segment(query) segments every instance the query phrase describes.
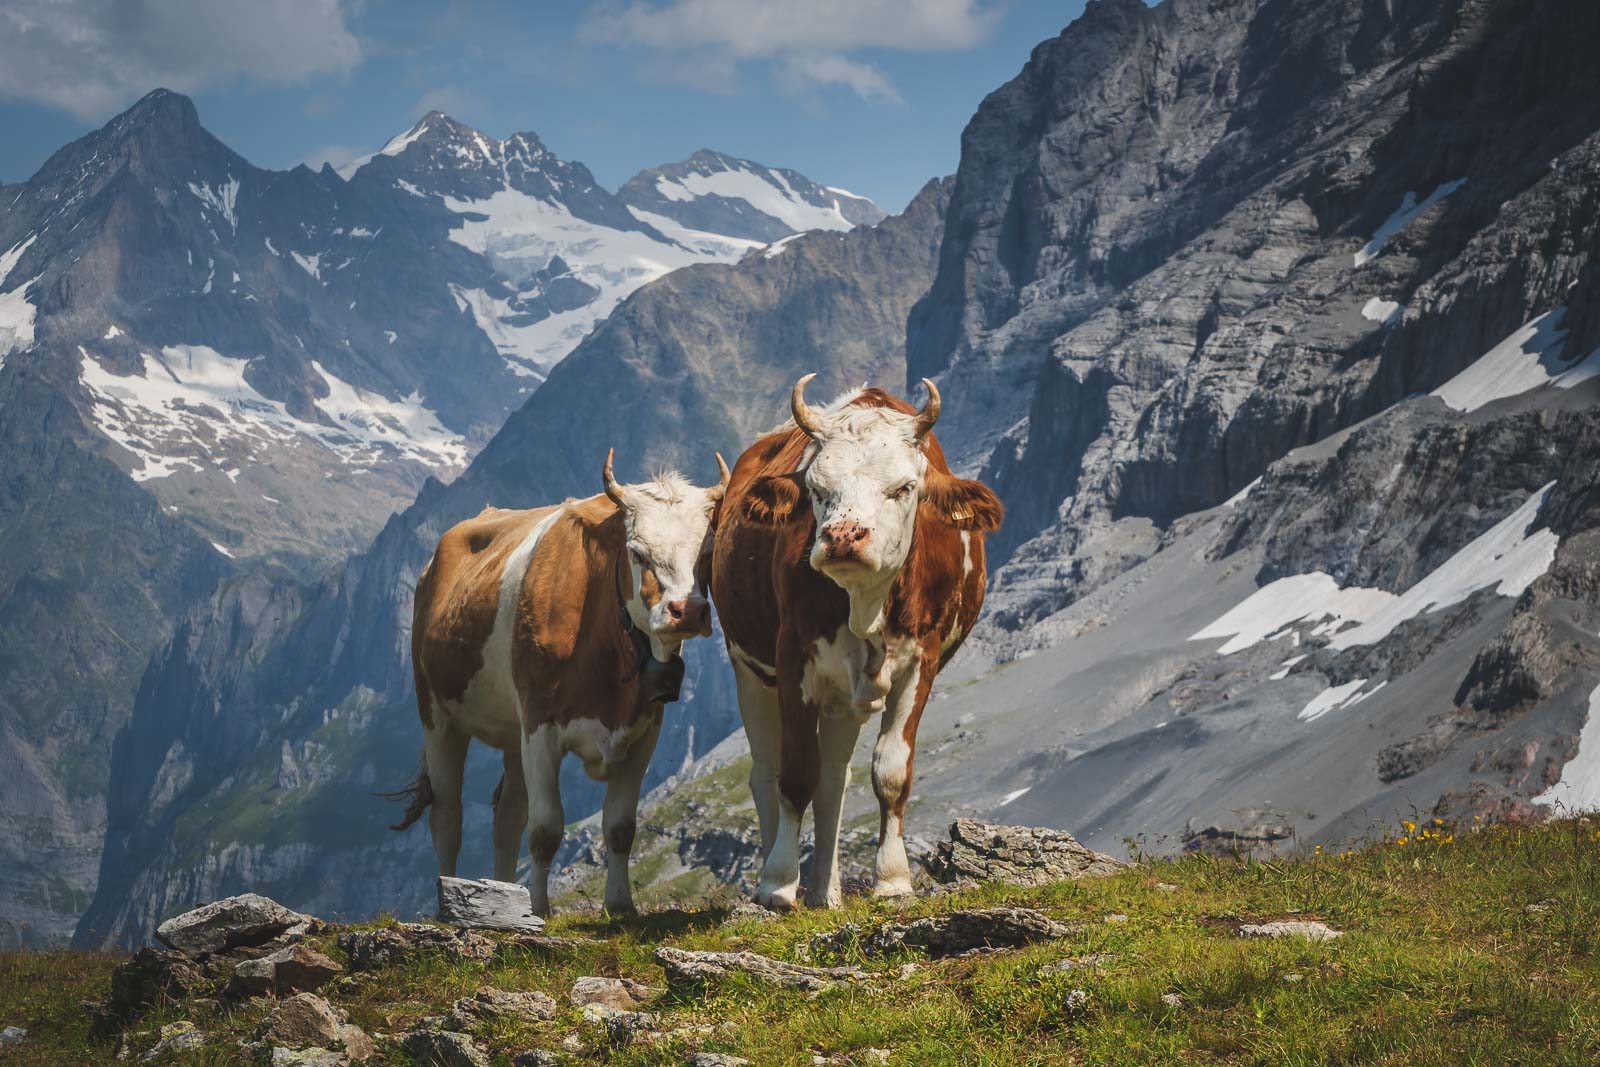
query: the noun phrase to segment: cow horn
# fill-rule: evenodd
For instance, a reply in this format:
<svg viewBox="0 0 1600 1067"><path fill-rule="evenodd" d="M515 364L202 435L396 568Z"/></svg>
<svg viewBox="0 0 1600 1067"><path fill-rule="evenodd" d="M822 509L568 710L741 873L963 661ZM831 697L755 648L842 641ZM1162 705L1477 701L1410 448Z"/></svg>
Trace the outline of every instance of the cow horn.
<svg viewBox="0 0 1600 1067"><path fill-rule="evenodd" d="M927 399L923 407L915 417L915 437L920 440L930 431L939 418L941 410L941 399L939 391L933 381L925 377L921 381L927 392Z"/></svg>
<svg viewBox="0 0 1600 1067"><path fill-rule="evenodd" d="M719 484L707 491L712 502L723 500L731 479L731 471L719 451L714 454L720 474Z"/></svg>
<svg viewBox="0 0 1600 1067"><path fill-rule="evenodd" d="M803 376L795 383L791 396L791 412L796 425L814 439L820 431L820 417L804 400L805 386L817 376L814 372Z"/></svg>
<svg viewBox="0 0 1600 1067"><path fill-rule="evenodd" d="M603 482L606 495L620 507L624 507L624 489L615 479L613 471L614 455L614 447L608 450L608 452L603 468Z"/></svg>

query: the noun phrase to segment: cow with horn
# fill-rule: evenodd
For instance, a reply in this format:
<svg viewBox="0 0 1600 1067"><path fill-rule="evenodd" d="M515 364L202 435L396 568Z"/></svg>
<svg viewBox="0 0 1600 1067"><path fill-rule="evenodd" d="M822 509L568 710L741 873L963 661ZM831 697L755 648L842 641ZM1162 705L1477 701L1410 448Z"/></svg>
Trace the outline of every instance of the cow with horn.
<svg viewBox="0 0 1600 1067"><path fill-rule="evenodd" d="M978 617L985 590L984 534L999 528L1003 507L987 486L952 475L932 429L941 411L938 389L924 378L928 399L920 411L877 389L862 389L817 410L805 401L808 374L795 384L791 398L792 423L758 440L737 460L716 526L712 590L736 676L738 697L752 755L751 785L765 853L756 900L769 908L788 910L798 903L800 822L808 807L815 806L815 851L806 903L834 907L841 899L837 847L842 802L860 729L875 716L879 719L871 774L881 813L873 893L892 896L912 890L901 825L909 796L918 724L936 674L962 644Z"/></svg>
<svg viewBox="0 0 1600 1067"><path fill-rule="evenodd" d="M446 531L417 584L411 646L418 704L424 735L424 761L402 829L427 811L440 874L454 876L461 840L463 771L470 741L476 739L501 751L505 771L493 817L494 877L513 880L524 826L532 856L531 896L537 913L548 913L547 878L564 829L558 770L566 753L576 753L590 777L607 783L601 819L609 866L603 905L614 914L633 911L629 866L642 781L660 732L664 703L676 700L683 673L681 642L711 633L710 609L704 590L709 569L710 527L731 475L719 454L720 483L698 488L674 472L629 486L615 481L611 453L603 466L603 495L530 510L488 509Z"/></svg>

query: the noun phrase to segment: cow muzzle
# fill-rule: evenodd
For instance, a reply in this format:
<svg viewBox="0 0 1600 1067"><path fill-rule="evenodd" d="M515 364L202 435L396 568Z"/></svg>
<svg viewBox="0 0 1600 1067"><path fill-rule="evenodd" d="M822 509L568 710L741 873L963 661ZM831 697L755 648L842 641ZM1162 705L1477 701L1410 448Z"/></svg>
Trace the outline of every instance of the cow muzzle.
<svg viewBox="0 0 1600 1067"><path fill-rule="evenodd" d="M700 597L686 597L667 602L664 606L666 621L665 634L672 636L690 635L709 636L711 631L709 602Z"/></svg>
<svg viewBox="0 0 1600 1067"><path fill-rule="evenodd" d="M822 551L822 563L865 563L863 555L871 540L870 531L855 520L844 520L823 526L818 532L818 543Z"/></svg>

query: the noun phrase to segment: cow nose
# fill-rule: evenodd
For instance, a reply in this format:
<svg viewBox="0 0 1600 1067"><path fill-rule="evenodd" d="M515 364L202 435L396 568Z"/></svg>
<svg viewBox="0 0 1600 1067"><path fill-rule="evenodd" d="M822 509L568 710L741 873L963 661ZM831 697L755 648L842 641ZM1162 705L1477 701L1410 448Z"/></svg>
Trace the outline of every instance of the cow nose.
<svg viewBox="0 0 1600 1067"><path fill-rule="evenodd" d="M846 520L829 525L823 529L821 535L824 547L829 557L836 558L851 558L857 555L868 540L869 531L859 523L853 520Z"/></svg>
<svg viewBox="0 0 1600 1067"><path fill-rule="evenodd" d="M708 620L709 605L705 600L697 598L693 599L683 598L668 602L666 607L669 618L674 628L685 630L700 630Z"/></svg>

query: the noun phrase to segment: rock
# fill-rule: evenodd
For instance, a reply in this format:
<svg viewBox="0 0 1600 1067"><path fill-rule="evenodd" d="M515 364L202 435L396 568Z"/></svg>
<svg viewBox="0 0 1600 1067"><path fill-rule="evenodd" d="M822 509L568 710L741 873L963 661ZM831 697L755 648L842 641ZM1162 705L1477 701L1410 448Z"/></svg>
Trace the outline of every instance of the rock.
<svg viewBox="0 0 1600 1067"><path fill-rule="evenodd" d="M724 921L724 925L747 921L766 923L776 920L778 916L774 912L751 901L742 901L731 909L729 915Z"/></svg>
<svg viewBox="0 0 1600 1067"><path fill-rule="evenodd" d="M608 1015L604 1020L608 1039L613 1046L620 1048L654 1040L658 1026L657 1016L647 1012L623 1011Z"/></svg>
<svg viewBox="0 0 1600 1067"><path fill-rule="evenodd" d="M1156 883L1155 887L1158 891L1170 893L1178 890L1180 886L1165 881Z"/></svg>
<svg viewBox="0 0 1600 1067"><path fill-rule="evenodd" d="M1090 1001L1090 996L1085 990L1076 988L1068 992L1064 1005L1069 1014L1080 1014L1087 1008Z"/></svg>
<svg viewBox="0 0 1600 1067"><path fill-rule="evenodd" d="M538 1022L553 1018L559 1009L553 998L540 991L511 992L485 986L479 988L472 996L458 999L453 1004L442 1025L444 1029L456 1031L468 1030L480 1022L510 1019L527 1022Z"/></svg>
<svg viewBox="0 0 1600 1067"><path fill-rule="evenodd" d="M345 1067L350 1061L344 1052L324 1049L311 1049L293 1050L282 1047L273 1047L270 1052L268 1060L268 1067Z"/></svg>
<svg viewBox="0 0 1600 1067"><path fill-rule="evenodd" d="M586 976L578 978L574 983L569 994L571 1002L579 1007L591 1004L600 1004L622 1011L636 1010L658 995L656 989L627 978L619 978Z"/></svg>
<svg viewBox="0 0 1600 1067"><path fill-rule="evenodd" d="M1024 885L1038 885L1083 877L1111 874L1128 864L1083 846L1070 834L1058 830L985 824L959 818L949 826L950 841L939 843L926 864L930 874L941 883L965 879Z"/></svg>
<svg viewBox="0 0 1600 1067"><path fill-rule="evenodd" d="M141 949L112 971L110 995L105 1003L92 1010L91 1032L97 1036L106 1036L140 1016L147 1010L170 1000L182 1000L206 987L206 979L198 967L186 956L177 952L147 947Z"/></svg>
<svg viewBox="0 0 1600 1067"><path fill-rule="evenodd" d="M905 949L918 949L933 958L957 955L978 949L1015 948L1045 940L1059 939L1073 933L1077 928L1054 921L1039 911L1025 908L1001 907L989 909L962 910L903 923L889 923L864 931L851 923L836 931L815 935L809 943L814 953L835 955L851 947L857 948L865 955L881 955Z"/></svg>
<svg viewBox="0 0 1600 1067"><path fill-rule="evenodd" d="M1298 936L1314 941L1327 941L1343 936L1343 932L1332 929L1319 921L1299 920L1282 920L1258 924L1244 924L1239 927L1239 935L1249 937L1279 937Z"/></svg>
<svg viewBox="0 0 1600 1067"><path fill-rule="evenodd" d="M1164 1006L1175 1009L1180 1009L1185 1006L1185 1002L1181 994L1174 992L1163 993L1160 999Z"/></svg>
<svg viewBox="0 0 1600 1067"><path fill-rule="evenodd" d="M258 1027L254 1035L258 1047L282 1046L291 1050L314 1049L342 1050L350 1061L359 1061L371 1057L376 1051L371 1039L358 1027L349 1023L347 1014L314 993L298 993L284 1000L273 1009Z"/></svg>
<svg viewBox="0 0 1600 1067"><path fill-rule="evenodd" d="M21 1044L27 1035L27 1030L14 1026L6 1026L0 1033L0 1048L15 1046Z"/></svg>
<svg viewBox="0 0 1600 1067"><path fill-rule="evenodd" d="M556 1067L564 1060L559 1054L549 1050L535 1049L522 1052L512 1058L512 1067Z"/></svg>
<svg viewBox="0 0 1600 1067"><path fill-rule="evenodd" d="M433 1029L417 1029L405 1033L400 1040L401 1046L407 1054L420 1064L426 1064L432 1067L489 1067L490 1061L469 1037L463 1034Z"/></svg>
<svg viewBox="0 0 1600 1067"><path fill-rule="evenodd" d="M157 1062L180 1053L200 1048L208 1041L207 1035L189 1022L180 1022L161 1027L159 1041L140 1057L142 1062Z"/></svg>
<svg viewBox="0 0 1600 1067"><path fill-rule="evenodd" d="M526 886L516 883L488 880L472 880L440 876L437 883L439 920L450 925L470 929L488 929L527 932L537 932L543 929L544 919L533 913L530 893Z"/></svg>
<svg viewBox="0 0 1600 1067"><path fill-rule="evenodd" d="M338 947L349 956L351 971L364 971L393 964L415 953L447 952L476 960L489 960L496 951L495 943L482 935L469 931L460 932L422 923L404 923L397 926L368 930L348 931L338 936Z"/></svg>
<svg viewBox="0 0 1600 1067"><path fill-rule="evenodd" d="M842 981L863 981L870 977L865 971L851 967L822 968L788 963L750 952L714 952L685 950L669 946L660 946L655 953L655 959L665 970L669 984L676 986L696 986L725 979L737 973L743 973L762 983L816 992Z"/></svg>
<svg viewBox="0 0 1600 1067"><path fill-rule="evenodd" d="M1107 924L1126 924L1129 918L1126 914L1120 913L1110 913L1103 917L1103 922Z"/></svg>
<svg viewBox="0 0 1600 1067"><path fill-rule="evenodd" d="M308 946L296 944L261 958L243 961L236 965L225 991L226 996L238 999L260 996L286 996L299 992L313 992L343 972L344 968L334 960Z"/></svg>
<svg viewBox="0 0 1600 1067"><path fill-rule="evenodd" d="M166 920L157 928L156 937L169 947L192 957L198 957L239 947L263 944L297 927L308 926L317 920L291 910L266 897L251 893L220 900Z"/></svg>
<svg viewBox="0 0 1600 1067"><path fill-rule="evenodd" d="M1039 975L1085 969L1093 969L1114 961L1118 958L1116 954L1106 953L1097 953L1079 957L1070 957L1055 961L1040 968Z"/></svg>
<svg viewBox="0 0 1600 1067"><path fill-rule="evenodd" d="M749 1060L729 1054L710 1052L696 1052L685 1061L686 1067L748 1067Z"/></svg>

